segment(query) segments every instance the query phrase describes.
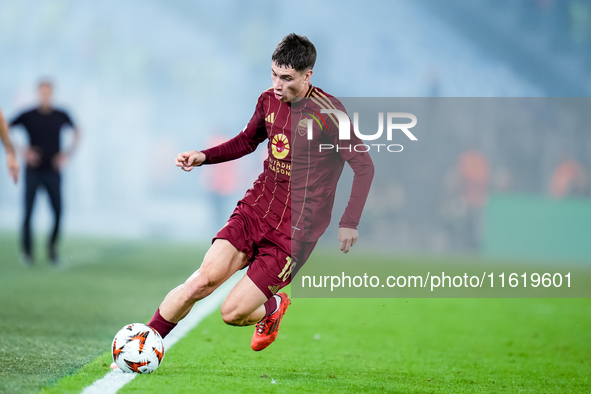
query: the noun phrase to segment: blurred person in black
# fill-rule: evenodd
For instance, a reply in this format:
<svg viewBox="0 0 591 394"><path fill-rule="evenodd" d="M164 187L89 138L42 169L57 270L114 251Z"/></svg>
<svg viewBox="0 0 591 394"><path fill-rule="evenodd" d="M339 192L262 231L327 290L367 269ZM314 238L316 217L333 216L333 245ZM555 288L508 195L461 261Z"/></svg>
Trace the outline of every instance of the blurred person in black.
<svg viewBox="0 0 591 394"><path fill-rule="evenodd" d="M22 232L22 244L23 260L26 265L32 265L34 259L31 229L31 218L37 190L41 185L47 191L54 214L54 224L51 236L48 243L48 256L51 263L56 266L59 261L56 246L59 234L62 207L61 192L61 171L76 148L80 139L80 132L66 112L53 107L51 101L53 90L52 83L45 79L38 84L39 106L22 113L10 123L11 128L18 125L23 126L29 136L29 147L22 150L26 162L25 181L25 213ZM74 132L72 144L68 150L61 150L60 135L64 126L69 126Z"/></svg>
<svg viewBox="0 0 591 394"><path fill-rule="evenodd" d="M15 184L18 180L19 168L16 158L14 149L10 141L8 133L8 128L5 119L0 108L0 139L2 142L6 151L7 156L6 161L9 173Z"/></svg>

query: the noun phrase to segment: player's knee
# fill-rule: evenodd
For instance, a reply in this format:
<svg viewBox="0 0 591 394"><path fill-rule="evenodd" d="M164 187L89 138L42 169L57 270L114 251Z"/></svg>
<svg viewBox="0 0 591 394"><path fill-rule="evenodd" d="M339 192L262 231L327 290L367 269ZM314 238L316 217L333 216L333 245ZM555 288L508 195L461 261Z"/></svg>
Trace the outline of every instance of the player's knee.
<svg viewBox="0 0 591 394"><path fill-rule="evenodd" d="M207 296L212 293L215 289L217 285L215 281L206 273L197 271L198 272L186 281L183 287L185 296L188 300L197 301Z"/></svg>
<svg viewBox="0 0 591 394"><path fill-rule="evenodd" d="M239 326L245 325L246 321L247 321L248 315L243 314L235 308L234 308L224 303L221 308L221 313L223 321L228 325Z"/></svg>

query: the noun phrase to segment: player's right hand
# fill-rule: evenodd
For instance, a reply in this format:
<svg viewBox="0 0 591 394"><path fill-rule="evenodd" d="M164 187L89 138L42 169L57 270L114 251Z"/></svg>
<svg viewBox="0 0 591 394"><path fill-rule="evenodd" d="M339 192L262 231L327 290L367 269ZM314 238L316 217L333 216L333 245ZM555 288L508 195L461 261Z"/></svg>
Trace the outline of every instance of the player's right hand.
<svg viewBox="0 0 591 394"><path fill-rule="evenodd" d="M179 167L185 171L191 171L195 167L202 165L206 158L206 156L204 153L197 151L187 151L189 152L179 153L176 158L175 161L176 166Z"/></svg>
<svg viewBox="0 0 591 394"><path fill-rule="evenodd" d="M7 155L7 164L10 175L14 182L15 183L17 183L18 179L19 171L19 166L16 158L14 153L10 151Z"/></svg>
<svg viewBox="0 0 591 394"><path fill-rule="evenodd" d="M36 148L29 148L24 151L24 154L25 160L28 166L33 168L38 166L41 162L41 155Z"/></svg>

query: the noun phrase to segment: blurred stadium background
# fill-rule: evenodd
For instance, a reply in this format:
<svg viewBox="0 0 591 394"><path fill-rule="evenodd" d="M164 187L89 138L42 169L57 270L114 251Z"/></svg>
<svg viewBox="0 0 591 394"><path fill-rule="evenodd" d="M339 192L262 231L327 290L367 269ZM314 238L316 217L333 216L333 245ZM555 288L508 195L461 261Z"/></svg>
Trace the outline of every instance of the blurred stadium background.
<svg viewBox="0 0 591 394"><path fill-rule="evenodd" d="M587 110L591 91L591 0L433 0L285 2L255 1L126 0L93 2L85 0L0 0L0 104L8 120L36 103L36 83L43 77L55 81L55 105L67 109L83 133L82 144L64 173L63 270L55 270L42 260L30 271L18 265L18 236L22 212L22 183L11 185L0 148L0 331L0 392L36 392L71 374L80 389L108 372L108 349L114 333L124 324L147 319L165 294L194 270L213 234L260 171L264 148L223 170L204 168L186 175L172 163L177 152L201 148L218 139L237 134L251 117L258 94L270 86L270 56L278 41L289 32L308 35L320 52L312 83L339 97L457 97L477 106L481 96L507 106L500 98L580 97L566 106L580 114L563 128L531 127L441 130L421 134L419 142L389 162L380 165L360 228L362 240L346 258L336 253L334 223L322 240L334 249L316 252L317 260L372 262L365 252L376 251L394 263L411 267L428 253L447 262L475 262L474 254L506 257L491 262L541 259L591 261L589 246L591 143ZM184 370L188 384L195 385L194 368L204 368L224 391L260 389L262 378L277 372L286 384L297 383L307 391L433 391L432 387L453 391L490 392L496 390L550 392L589 392L589 299L310 300L294 302L277 344L262 356L247 348L251 331L225 327L217 315L212 315L201 329L192 331L188 346L174 348L160 374L133 383L151 385L157 379L166 380L166 390L180 386L169 371ZM45 194L40 193L34 218L36 234L44 237L52 219ZM351 174L346 170L335 208L335 218L341 214ZM543 104L531 99L525 107L547 117ZM282 370L276 369L275 357L291 352ZM23 146L24 133L16 128L10 136ZM227 367L236 368L235 379L227 377ZM65 392L59 384L45 392ZM293 378L296 367L306 379ZM324 315L324 324L311 317ZM385 344L374 339L386 334Z"/></svg>
<svg viewBox="0 0 591 394"><path fill-rule="evenodd" d="M55 82L55 104L68 110L84 133L81 147L64 174L64 235L208 241L219 226L214 207L220 201L207 187L210 167L188 175L174 167L173 160L177 152L204 147L213 136L236 134L249 119L259 93L270 86L269 60L276 43L291 31L306 35L316 44L319 54L312 83L340 97L515 97L588 96L591 91L591 1L583 0L460 1L314 2L283 3L260 1L252 2L130 1L4 1L0 1L0 103L8 119L36 102L36 81L47 76ZM452 137L440 148L447 173L438 180L426 171L418 171L412 185L400 175L384 193L390 194L395 251L465 252L482 250L471 239L473 231L468 223L470 204L460 198L446 202L414 198L430 189L449 194L461 172L459 144L468 144L478 133ZM542 198L550 196L552 176L566 155L578 164L583 183L559 196L588 199L591 139L588 128L566 136L532 131L528 133L512 133L516 143L500 147L495 130L479 141L478 151L489 161L483 170L488 193L524 193ZM12 232L20 228L22 184L12 187L5 168L0 168L0 228ZM221 204L225 216L260 171L261 146L258 151L233 169L237 174ZM37 233L49 226L50 213L44 194L35 217ZM13 131L13 139L24 144L24 133ZM540 145L552 146L542 152L536 150ZM420 186L436 182L434 189Z"/></svg>

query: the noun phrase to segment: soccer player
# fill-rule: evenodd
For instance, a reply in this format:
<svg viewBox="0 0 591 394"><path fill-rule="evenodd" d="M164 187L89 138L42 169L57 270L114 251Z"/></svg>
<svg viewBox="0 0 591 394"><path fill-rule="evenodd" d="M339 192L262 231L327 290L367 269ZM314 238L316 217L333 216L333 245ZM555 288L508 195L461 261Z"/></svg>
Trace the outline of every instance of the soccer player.
<svg viewBox="0 0 591 394"><path fill-rule="evenodd" d="M252 350L260 351L275 341L281 320L290 302L287 294L277 291L291 282L291 275L295 268L301 268L329 223L337 183L345 162L349 163L355 174L349 203L341 219L338 237L341 251L347 253L358 239L357 225L373 178L373 164L367 152L357 153L350 145L362 141L353 136L351 141L338 141L338 123L332 115L324 115L328 120L323 129L314 124L313 143L321 141L348 146L338 151L312 149L304 134L292 129L292 124L304 125L314 112L319 113L322 108L344 110L337 99L310 84L316 57L315 46L305 37L290 33L280 42L273 53L271 67L273 87L260 94L253 116L245 128L235 137L217 146L201 151L191 151L179 154L176 159L176 165L187 172L197 167L237 159L254 151L259 144L268 139L267 147L269 155L264 164L264 171L242 199L226 224L217 234L199 269L183 284L172 290L165 298L149 323L163 338L187 315L195 303L210 294L237 271L247 266L247 272L231 291L221 306L222 319L228 324L238 326L257 325L251 343ZM299 165L297 175L291 166Z"/></svg>
<svg viewBox="0 0 591 394"><path fill-rule="evenodd" d="M7 124L0 108L0 138L3 144L6 151L7 156L6 161L9 173L15 184L18 181L19 167L18 163L16 159L15 152L9 138Z"/></svg>
<svg viewBox="0 0 591 394"><path fill-rule="evenodd" d="M59 234L62 205L61 196L61 171L69 158L75 150L80 140L80 132L66 112L53 107L51 101L53 90L51 81L43 80L38 84L38 90L40 102L39 106L20 114L10 124L11 128L18 125L24 126L29 138L29 147L23 150L26 163L25 180L25 214L23 223L22 242L23 261L28 266L32 265L34 260L31 230L31 218L37 190L40 186L44 187L48 194L54 215L54 224L52 233L48 243L48 256L51 264L57 265L59 261L56 247ZM73 139L71 147L66 150L61 150L60 135L65 125L73 130Z"/></svg>

